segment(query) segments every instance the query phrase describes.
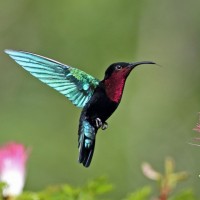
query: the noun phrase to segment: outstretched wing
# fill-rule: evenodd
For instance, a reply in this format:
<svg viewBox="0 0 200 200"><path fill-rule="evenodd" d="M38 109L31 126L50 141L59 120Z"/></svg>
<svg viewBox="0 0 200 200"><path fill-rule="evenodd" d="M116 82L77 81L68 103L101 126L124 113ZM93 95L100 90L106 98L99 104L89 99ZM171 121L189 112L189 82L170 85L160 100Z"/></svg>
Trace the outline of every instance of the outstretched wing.
<svg viewBox="0 0 200 200"><path fill-rule="evenodd" d="M38 55L32 53L21 51L9 50L5 50L5 52L20 65L26 70L43 82L55 89L68 98L75 106L80 107L84 107L91 97L95 89L99 83L99 80L84 72L80 70L58 62L54 60Z"/></svg>

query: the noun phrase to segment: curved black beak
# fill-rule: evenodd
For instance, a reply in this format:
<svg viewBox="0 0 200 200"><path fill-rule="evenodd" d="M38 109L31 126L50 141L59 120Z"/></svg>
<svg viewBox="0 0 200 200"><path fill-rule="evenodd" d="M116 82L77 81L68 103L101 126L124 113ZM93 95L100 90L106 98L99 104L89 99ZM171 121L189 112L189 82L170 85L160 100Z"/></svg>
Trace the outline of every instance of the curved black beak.
<svg viewBox="0 0 200 200"><path fill-rule="evenodd" d="M131 63L127 66L133 68L134 68L139 65L146 64L157 64L155 62L149 61L143 61L139 62Z"/></svg>

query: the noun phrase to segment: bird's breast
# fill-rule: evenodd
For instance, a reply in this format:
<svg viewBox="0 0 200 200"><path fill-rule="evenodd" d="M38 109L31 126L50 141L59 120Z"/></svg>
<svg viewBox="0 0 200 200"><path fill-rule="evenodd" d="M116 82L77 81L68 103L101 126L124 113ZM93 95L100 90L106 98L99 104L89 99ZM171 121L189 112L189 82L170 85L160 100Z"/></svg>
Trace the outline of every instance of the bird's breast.
<svg viewBox="0 0 200 200"><path fill-rule="evenodd" d="M88 103L84 110L85 110L86 114L89 118L95 120L93 119L99 118L104 122L109 118L116 109L118 105L119 104L115 102L110 99L107 95L105 91L105 90L100 89L100 90L97 89L93 95L91 99Z"/></svg>

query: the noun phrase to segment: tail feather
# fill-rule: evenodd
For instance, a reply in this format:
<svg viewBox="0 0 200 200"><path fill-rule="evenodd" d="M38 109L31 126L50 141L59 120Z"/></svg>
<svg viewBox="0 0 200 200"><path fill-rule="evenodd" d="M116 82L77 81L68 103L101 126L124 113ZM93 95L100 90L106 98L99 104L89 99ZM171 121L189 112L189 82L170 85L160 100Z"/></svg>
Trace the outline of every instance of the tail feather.
<svg viewBox="0 0 200 200"><path fill-rule="evenodd" d="M78 158L79 163L82 163L84 167L89 167L93 156L95 146L95 142L96 130L88 121L84 121L80 123L79 128L79 140L78 138L79 145L79 160Z"/></svg>
<svg viewBox="0 0 200 200"><path fill-rule="evenodd" d="M94 151L95 144L95 140L94 140L92 145L88 148L86 148L84 144L85 142L85 140L83 140L83 144L80 144L79 149L79 163L82 163L84 167L89 167L92 160L93 155Z"/></svg>

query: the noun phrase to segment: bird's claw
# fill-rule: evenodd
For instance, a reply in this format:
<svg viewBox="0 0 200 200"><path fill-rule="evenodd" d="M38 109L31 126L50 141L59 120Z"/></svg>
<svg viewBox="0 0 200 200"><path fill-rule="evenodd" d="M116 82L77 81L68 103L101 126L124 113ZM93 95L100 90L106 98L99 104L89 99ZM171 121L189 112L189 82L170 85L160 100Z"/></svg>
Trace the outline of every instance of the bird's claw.
<svg viewBox="0 0 200 200"><path fill-rule="evenodd" d="M95 123L96 121L96 126L97 128L101 128L103 130L107 129L108 126L107 122L102 123L102 122L100 118L96 118Z"/></svg>
<svg viewBox="0 0 200 200"><path fill-rule="evenodd" d="M104 122L101 127L102 130L106 130L108 127L108 123L106 122Z"/></svg>
<svg viewBox="0 0 200 200"><path fill-rule="evenodd" d="M96 124L96 127L99 128L102 126L102 122L100 118L96 118L95 120Z"/></svg>

